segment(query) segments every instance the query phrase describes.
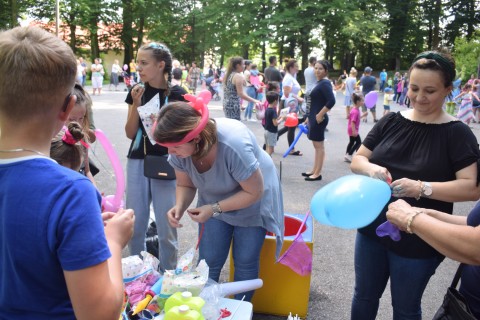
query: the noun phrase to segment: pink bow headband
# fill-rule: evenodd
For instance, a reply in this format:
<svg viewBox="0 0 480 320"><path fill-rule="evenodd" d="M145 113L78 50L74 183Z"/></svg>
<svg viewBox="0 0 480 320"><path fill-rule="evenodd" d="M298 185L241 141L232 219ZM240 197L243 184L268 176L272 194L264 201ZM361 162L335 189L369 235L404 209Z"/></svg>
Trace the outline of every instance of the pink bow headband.
<svg viewBox="0 0 480 320"><path fill-rule="evenodd" d="M196 128L192 130L181 140L177 142L168 142L156 143L165 147L172 147L181 145L191 141L199 135L203 130L206 126L209 120L209 111L207 106L201 97L197 97L189 94L185 94L184 97L194 109L201 113L201 118ZM157 123L155 122L153 129L157 128L156 127Z"/></svg>
<svg viewBox="0 0 480 320"><path fill-rule="evenodd" d="M79 142L84 146L89 149L89 145L82 140L76 140L72 135L69 130L66 126L63 126L64 134L62 138L62 141L70 145L74 145L78 142Z"/></svg>

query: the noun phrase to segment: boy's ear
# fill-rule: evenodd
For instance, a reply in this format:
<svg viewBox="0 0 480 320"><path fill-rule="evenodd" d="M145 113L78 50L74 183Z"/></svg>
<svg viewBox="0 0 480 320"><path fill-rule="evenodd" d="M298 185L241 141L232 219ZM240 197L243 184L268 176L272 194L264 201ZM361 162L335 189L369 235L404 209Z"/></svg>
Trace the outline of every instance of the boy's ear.
<svg viewBox="0 0 480 320"><path fill-rule="evenodd" d="M68 120L68 117L70 113L76 104L77 96L72 94L68 99L69 99L65 109L60 111L60 115L59 116L61 121L65 121L64 122Z"/></svg>

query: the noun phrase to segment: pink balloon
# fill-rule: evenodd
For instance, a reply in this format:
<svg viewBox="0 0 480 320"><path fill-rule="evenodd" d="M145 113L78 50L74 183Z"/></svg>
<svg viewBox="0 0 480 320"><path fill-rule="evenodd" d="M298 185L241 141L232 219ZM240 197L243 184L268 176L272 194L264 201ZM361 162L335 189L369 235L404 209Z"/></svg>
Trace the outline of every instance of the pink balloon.
<svg viewBox="0 0 480 320"><path fill-rule="evenodd" d="M378 95L376 91L370 91L365 97L365 106L369 109L370 109L376 106L377 98L378 100Z"/></svg>
<svg viewBox="0 0 480 320"><path fill-rule="evenodd" d="M96 128L95 133L96 137L104 149L113 167L116 179L116 190L115 195L104 196L102 199L102 205L105 211L117 212L121 208L123 207L123 198L125 190L125 178L122 166L118 156L114 149L112 145L102 130Z"/></svg>
<svg viewBox="0 0 480 320"><path fill-rule="evenodd" d="M196 96L189 94L185 94L184 96L185 100L189 101L190 102L195 102L197 98Z"/></svg>
<svg viewBox="0 0 480 320"><path fill-rule="evenodd" d="M128 68L128 65L126 64L124 64L123 69L125 72Z"/></svg>
<svg viewBox="0 0 480 320"><path fill-rule="evenodd" d="M200 112L202 112L204 103L206 105L201 97L198 97L195 102L194 102L192 106L193 106L193 108Z"/></svg>
<svg viewBox="0 0 480 320"><path fill-rule="evenodd" d="M107 196L103 196L102 199L102 212L117 212L119 208L123 208L124 206L124 201L122 200L121 199L120 206L116 206L114 203L114 195L109 195Z"/></svg>
<svg viewBox="0 0 480 320"><path fill-rule="evenodd" d="M211 101L212 95L210 91L206 90L205 91L201 91L198 95L199 98L202 98L204 103L207 104Z"/></svg>

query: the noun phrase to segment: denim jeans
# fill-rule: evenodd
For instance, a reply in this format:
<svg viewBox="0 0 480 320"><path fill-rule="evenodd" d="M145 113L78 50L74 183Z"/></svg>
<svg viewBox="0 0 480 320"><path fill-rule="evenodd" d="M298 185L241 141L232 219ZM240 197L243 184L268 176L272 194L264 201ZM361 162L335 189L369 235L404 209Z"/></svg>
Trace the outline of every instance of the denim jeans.
<svg viewBox="0 0 480 320"><path fill-rule="evenodd" d="M413 319L418 320L422 319L421 298L430 278L434 274L436 269L443 259L439 257L424 259L415 259L402 257L393 253L380 243L360 233L357 233L355 247L355 285L351 315L351 320L375 320L377 313L380 299L390 277L390 285L394 320Z"/></svg>
<svg viewBox="0 0 480 320"><path fill-rule="evenodd" d="M135 213L134 234L128 245L130 250L130 255L140 255L140 251L146 251L145 241L150 215L150 204L152 204L155 215L159 245L159 257L160 263L159 267L162 272L176 268L178 247L177 238L177 230L169 225L166 214L175 204L175 200L176 180L167 180L149 179L144 176L144 163L143 159L127 159L127 178L126 201L126 207L133 209Z"/></svg>
<svg viewBox="0 0 480 320"><path fill-rule="evenodd" d="M245 119L248 120L252 118L252 115L254 104L253 102L248 102L248 104L245 111ZM255 99L256 99L257 93L256 95L256 90L254 86L249 86L246 91L247 95L252 98Z"/></svg>
<svg viewBox="0 0 480 320"><path fill-rule="evenodd" d="M204 229L199 247L199 260L205 259L209 267L209 278L218 282L221 271L228 256L231 243L232 245L232 253L235 270L234 277L235 281L249 280L258 278L260 252L264 242L266 233L266 229L259 227L244 227L234 226L214 218L210 218L204 225ZM245 300L250 301L253 295L254 291L247 292L235 295L235 299L240 300L245 294ZM201 225L199 225L199 233L201 230Z"/></svg>

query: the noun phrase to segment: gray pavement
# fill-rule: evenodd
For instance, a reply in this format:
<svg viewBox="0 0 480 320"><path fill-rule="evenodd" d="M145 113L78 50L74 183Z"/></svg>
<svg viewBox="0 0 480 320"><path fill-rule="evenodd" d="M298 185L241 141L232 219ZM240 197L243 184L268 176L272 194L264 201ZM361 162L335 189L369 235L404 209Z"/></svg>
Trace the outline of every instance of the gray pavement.
<svg viewBox="0 0 480 320"><path fill-rule="evenodd" d="M355 230L345 230L322 225L315 221L314 228L313 272L312 272L308 319L349 319L351 300L354 282L353 259ZM283 160L282 155L288 147L286 135L282 136L277 147L273 159L278 168L282 162L282 183L286 212L295 213L304 213L309 209L310 199L321 187L338 178L351 173L349 166L343 159L348 141L343 95L338 92L336 105L331 111L325 145L326 149L326 158L322 174L323 181L306 182L299 174L311 168L313 160L313 147L306 137L301 138L296 147L303 152L304 156L289 156ZM108 85L100 96L92 96L95 122L97 128L102 129L111 141L125 168L126 156L130 142L125 136L124 127L127 115L127 106L124 102L126 91L108 91ZM443 299L444 294L454 274L456 263L447 258L436 271L427 288L422 301L424 319L431 319ZM106 194L115 194L115 178L109 162L102 148L98 143L91 148L94 152L93 159L102 171L96 178L99 189ZM179 232L180 254L195 245L197 239L196 226L187 219L183 219L185 226ZM388 285L381 302L377 319L392 319L391 302ZM244 122L255 133L259 144L263 144L263 129L260 122ZM213 117L223 117L221 102L210 101L209 109ZM455 213L465 215L474 206L473 202L455 204ZM360 134L363 139L373 126L373 120L369 114L368 123L361 123ZM287 318L260 314L255 314L254 319L276 320ZM472 129L479 140L480 125L474 123ZM384 97L380 96L377 105L378 113L383 112L382 102ZM221 278L227 280L228 262ZM392 112L404 109L392 103Z"/></svg>

